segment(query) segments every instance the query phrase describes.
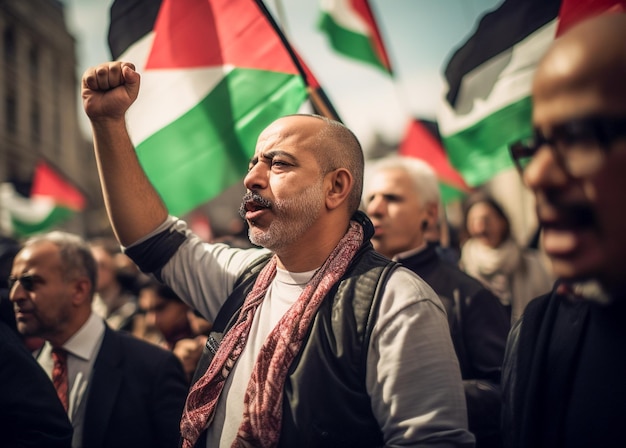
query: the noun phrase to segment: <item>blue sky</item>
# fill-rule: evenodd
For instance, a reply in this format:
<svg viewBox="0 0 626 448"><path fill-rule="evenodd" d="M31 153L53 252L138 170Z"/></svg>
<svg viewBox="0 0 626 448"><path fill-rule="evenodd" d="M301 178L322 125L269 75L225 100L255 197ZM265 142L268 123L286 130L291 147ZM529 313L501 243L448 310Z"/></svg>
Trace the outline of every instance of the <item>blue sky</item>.
<svg viewBox="0 0 626 448"><path fill-rule="evenodd" d="M319 0L266 0L266 4L283 24L291 42L308 64L322 85L345 124L352 128L366 146L377 132L390 140L400 138L410 117L434 118L437 106L444 93L441 74L450 55L472 33L481 15L501 4L503 0L370 0L396 74L393 80L374 68L348 60L333 52L323 35L316 28ZM64 0L69 28L77 40L78 74L87 68L110 59L106 38L111 0ZM83 127L87 134L88 128L84 119Z"/></svg>

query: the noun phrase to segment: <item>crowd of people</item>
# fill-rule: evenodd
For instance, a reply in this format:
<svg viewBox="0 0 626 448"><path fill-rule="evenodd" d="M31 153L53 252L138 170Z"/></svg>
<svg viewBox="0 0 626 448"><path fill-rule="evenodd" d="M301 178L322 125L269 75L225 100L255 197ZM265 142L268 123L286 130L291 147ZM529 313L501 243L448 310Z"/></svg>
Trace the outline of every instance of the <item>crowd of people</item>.
<svg viewBox="0 0 626 448"><path fill-rule="evenodd" d="M141 76L130 62L109 62L85 71L82 82L84 109L91 122L100 179L115 241L90 239L55 230L23 241L0 240L0 305L0 428L0 445L10 447L404 447L409 446L507 448L624 446L620 423L626 412L626 358L621 343L625 340L626 216L621 198L626 182L626 15L608 13L581 22L556 39L537 67L532 89L534 139L511 145L511 155L526 186L534 193L543 254L516 243L502 205L483 194L466 199L464 224L468 235L455 258L443 253L431 230L441 224L439 183L433 169L421 160L394 155L366 164L358 139L341 123L316 115L297 114L278 118L261 133L246 176L240 214L247 224L250 247L202 240L179 218L171 216L142 169L126 128L125 114L139 93Z"/></svg>

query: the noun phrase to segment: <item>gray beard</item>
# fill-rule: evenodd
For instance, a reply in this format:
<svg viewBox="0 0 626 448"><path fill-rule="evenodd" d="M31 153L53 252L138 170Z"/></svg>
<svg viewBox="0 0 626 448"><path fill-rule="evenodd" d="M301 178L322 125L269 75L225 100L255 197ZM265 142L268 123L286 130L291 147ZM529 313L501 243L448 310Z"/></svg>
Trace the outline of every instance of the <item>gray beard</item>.
<svg viewBox="0 0 626 448"><path fill-rule="evenodd" d="M254 244L276 252L297 242L300 238L315 222L319 218L323 202L322 179L320 181L304 190L298 197L274 202L272 208L276 216L267 230L263 231L250 227L248 234L250 241Z"/></svg>

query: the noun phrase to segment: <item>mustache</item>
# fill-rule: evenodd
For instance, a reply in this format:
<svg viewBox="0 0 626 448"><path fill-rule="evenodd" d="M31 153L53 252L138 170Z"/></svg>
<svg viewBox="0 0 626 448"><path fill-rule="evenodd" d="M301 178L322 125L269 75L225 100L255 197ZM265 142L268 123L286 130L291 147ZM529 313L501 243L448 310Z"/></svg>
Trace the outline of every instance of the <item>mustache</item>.
<svg viewBox="0 0 626 448"><path fill-rule="evenodd" d="M245 215L247 210L246 205L250 203L253 203L261 207L268 208L272 208L272 202L264 198L256 192L248 192L242 197L242 202L239 209L239 214L241 218L245 220Z"/></svg>
<svg viewBox="0 0 626 448"><path fill-rule="evenodd" d="M558 211L559 221L566 222L568 226L572 226L578 228L587 228L596 226L598 222L597 216L592 207L586 204L578 203L572 204L554 204L551 206ZM539 203L536 207L537 216L540 217L544 214L542 211L544 206ZM547 227L551 226L548 222Z"/></svg>

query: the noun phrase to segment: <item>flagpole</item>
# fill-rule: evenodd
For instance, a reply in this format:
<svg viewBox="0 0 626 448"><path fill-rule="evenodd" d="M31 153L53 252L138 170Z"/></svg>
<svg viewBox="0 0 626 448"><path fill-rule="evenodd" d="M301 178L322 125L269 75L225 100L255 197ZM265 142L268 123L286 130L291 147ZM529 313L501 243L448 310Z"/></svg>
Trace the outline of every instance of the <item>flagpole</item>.
<svg viewBox="0 0 626 448"><path fill-rule="evenodd" d="M304 68L299 58L280 27L262 0L255 0L257 5L277 34L291 58L298 71L306 84L306 89L313 104L315 109L322 115L328 118L341 122L340 118L320 86L320 91L318 91L310 85L307 72Z"/></svg>
<svg viewBox="0 0 626 448"><path fill-rule="evenodd" d="M341 122L341 121L334 109L331 110L328 106L327 99L325 93L323 96L316 90L312 86L307 86L307 91L313 103L315 108L319 111L320 114L328 118Z"/></svg>
<svg viewBox="0 0 626 448"><path fill-rule="evenodd" d="M391 59L391 55L389 50L389 46L385 45L382 33L382 28L376 18L381 16L378 14L374 14L374 9L369 1L365 1L363 5L370 17L374 22L373 31L375 35L374 43L379 45L375 45L377 50L379 51L385 65L386 64L389 75L393 78L394 76L393 65Z"/></svg>
<svg viewBox="0 0 626 448"><path fill-rule="evenodd" d="M283 32L288 39L289 35L288 26L287 22L284 7L281 0L274 0L274 4L276 9L276 13L278 17L278 19L281 25L281 30L282 28Z"/></svg>

